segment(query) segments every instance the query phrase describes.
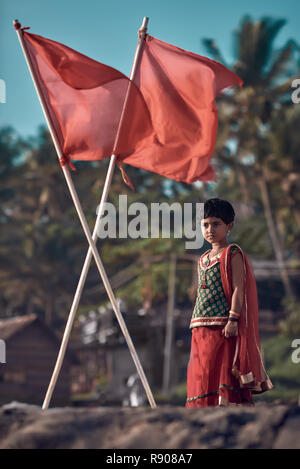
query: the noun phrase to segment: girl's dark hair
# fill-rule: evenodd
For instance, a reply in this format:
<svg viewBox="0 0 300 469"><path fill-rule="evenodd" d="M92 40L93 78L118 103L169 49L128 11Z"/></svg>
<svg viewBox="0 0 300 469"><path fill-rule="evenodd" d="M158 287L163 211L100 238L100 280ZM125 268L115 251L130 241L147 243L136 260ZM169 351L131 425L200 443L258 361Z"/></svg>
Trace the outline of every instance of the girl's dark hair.
<svg viewBox="0 0 300 469"><path fill-rule="evenodd" d="M229 224L230 222L234 221L235 216L235 212L232 206L228 201L217 198L213 198L208 200L204 203L204 218L213 217L222 219L225 224Z"/></svg>

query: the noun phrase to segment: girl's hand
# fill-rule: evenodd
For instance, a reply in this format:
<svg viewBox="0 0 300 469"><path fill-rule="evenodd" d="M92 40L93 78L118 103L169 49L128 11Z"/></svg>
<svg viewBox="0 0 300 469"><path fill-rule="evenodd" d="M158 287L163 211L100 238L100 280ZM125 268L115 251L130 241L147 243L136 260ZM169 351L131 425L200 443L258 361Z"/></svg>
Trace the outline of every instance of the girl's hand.
<svg viewBox="0 0 300 469"><path fill-rule="evenodd" d="M228 321L226 325L223 329L221 333L227 338L230 337L239 335L238 334L238 323L236 322Z"/></svg>

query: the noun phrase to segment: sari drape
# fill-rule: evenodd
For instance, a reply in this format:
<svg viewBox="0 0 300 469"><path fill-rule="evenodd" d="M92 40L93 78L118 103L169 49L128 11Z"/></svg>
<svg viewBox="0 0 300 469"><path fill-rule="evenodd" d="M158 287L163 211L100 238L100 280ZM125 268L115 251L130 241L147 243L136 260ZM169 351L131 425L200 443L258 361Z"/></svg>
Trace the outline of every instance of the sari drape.
<svg viewBox="0 0 300 469"><path fill-rule="evenodd" d="M254 394L259 394L269 390L274 387L265 369L264 363L261 351L258 323L259 314L256 281L249 256L236 244L230 244L222 253L220 260L220 268L222 283L225 294L229 307L231 307L231 301L233 292L232 287L232 277L231 264L229 256L230 250L232 246L237 246L243 258L245 294L244 292L244 303L239 321L238 334L231 373L239 380L240 387L248 389Z"/></svg>

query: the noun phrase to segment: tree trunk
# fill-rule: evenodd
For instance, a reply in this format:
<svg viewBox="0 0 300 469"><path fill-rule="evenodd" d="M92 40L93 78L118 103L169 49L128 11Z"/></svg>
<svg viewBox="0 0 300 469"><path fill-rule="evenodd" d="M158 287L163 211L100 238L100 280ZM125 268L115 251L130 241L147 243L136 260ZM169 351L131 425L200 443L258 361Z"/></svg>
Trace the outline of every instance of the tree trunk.
<svg viewBox="0 0 300 469"><path fill-rule="evenodd" d="M203 188L203 196L205 200L205 201L209 199L208 188L208 183L204 182L202 182Z"/></svg>
<svg viewBox="0 0 300 469"><path fill-rule="evenodd" d="M294 172L285 175L281 180L281 187L285 196L285 200L288 206L291 210L293 212L294 218L300 230L300 209L299 211L297 200L295 200L295 193L299 193L299 174ZM294 185L297 184L297 186Z"/></svg>
<svg viewBox="0 0 300 469"><path fill-rule="evenodd" d="M251 198L249 190L249 184L243 171L237 165L235 169L237 173L239 181L241 191L243 200L242 200L247 206L251 206Z"/></svg>
<svg viewBox="0 0 300 469"><path fill-rule="evenodd" d="M144 298L143 304L143 308L148 312L149 312L152 306L152 296L151 275L151 266L150 262L146 262L144 265L144 272L146 272L145 284L142 290L142 294Z"/></svg>
<svg viewBox="0 0 300 469"><path fill-rule="evenodd" d="M260 189L265 214L269 232L273 248L276 258L282 281L284 285L286 295L293 295L293 291L286 267L284 261L283 250L279 238L274 220L272 214L269 194L267 184L264 173L263 166L260 169L260 176L257 181Z"/></svg>
<svg viewBox="0 0 300 469"><path fill-rule="evenodd" d="M53 314L53 302L51 297L49 295L45 304L45 322L47 325L47 326L51 327L53 318L52 316Z"/></svg>

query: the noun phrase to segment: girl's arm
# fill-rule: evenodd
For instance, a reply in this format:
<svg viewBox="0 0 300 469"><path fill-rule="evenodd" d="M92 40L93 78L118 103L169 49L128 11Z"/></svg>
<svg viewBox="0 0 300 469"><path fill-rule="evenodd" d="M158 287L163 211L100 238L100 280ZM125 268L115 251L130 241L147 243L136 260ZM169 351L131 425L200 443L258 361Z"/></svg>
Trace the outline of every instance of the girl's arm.
<svg viewBox="0 0 300 469"><path fill-rule="evenodd" d="M244 280L244 270L242 254L238 253L233 256L231 260L232 276L232 284L233 292L231 304L231 311L240 314L243 306L244 300L244 293L245 289ZM226 338L238 335L238 322L228 321L222 332ZM229 316L238 317L230 313Z"/></svg>
<svg viewBox="0 0 300 469"><path fill-rule="evenodd" d="M244 301L245 286L244 283L244 268L242 254L238 253L233 256L231 260L232 276L232 284L233 292L231 304L231 310L237 313L241 313Z"/></svg>

